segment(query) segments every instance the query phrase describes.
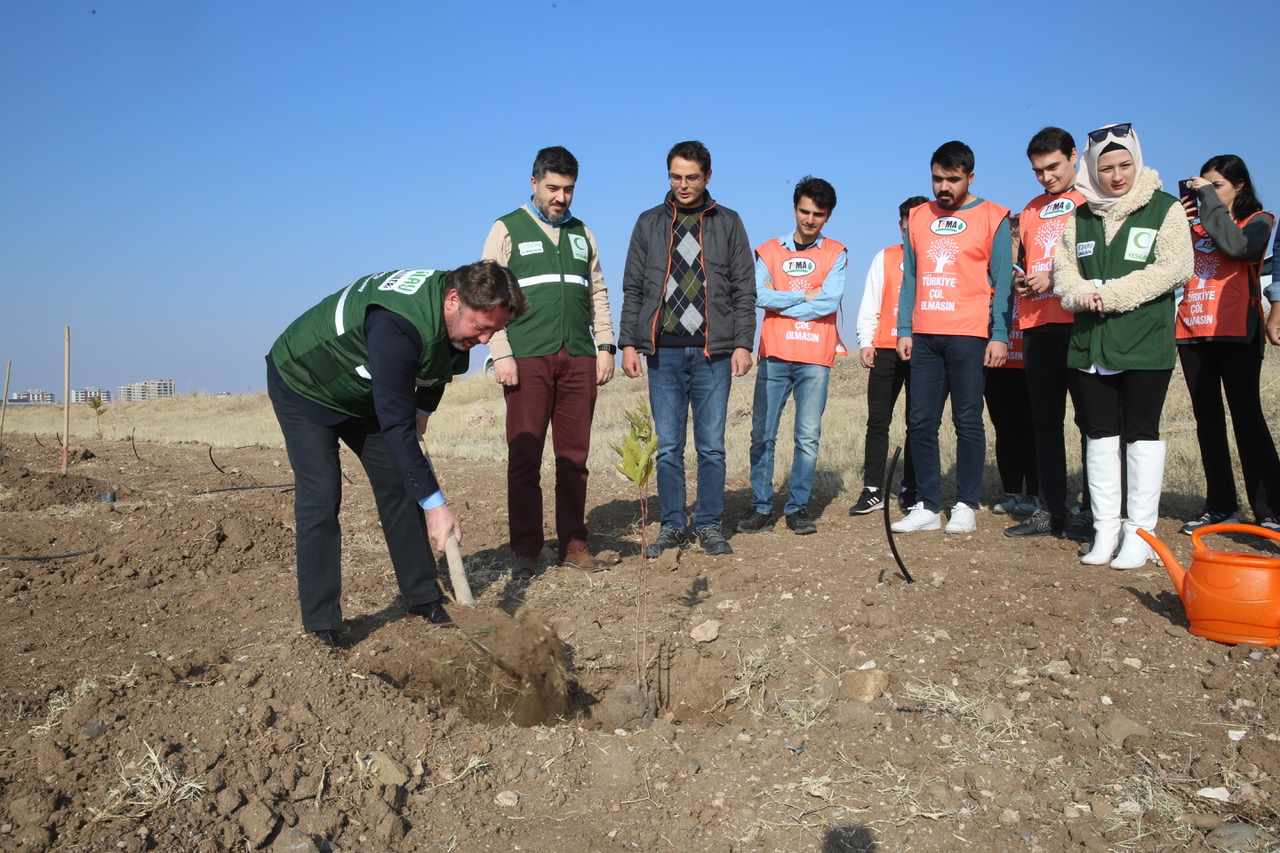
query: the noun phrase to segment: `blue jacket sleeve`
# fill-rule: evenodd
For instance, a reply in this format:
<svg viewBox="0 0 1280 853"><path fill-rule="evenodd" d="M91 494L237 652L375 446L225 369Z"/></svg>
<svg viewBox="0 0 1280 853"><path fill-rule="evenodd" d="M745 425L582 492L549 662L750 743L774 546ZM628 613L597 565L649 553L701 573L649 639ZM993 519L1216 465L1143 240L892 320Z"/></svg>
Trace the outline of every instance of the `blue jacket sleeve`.
<svg viewBox="0 0 1280 853"><path fill-rule="evenodd" d="M803 301L804 293L797 291L779 291L771 287L769 283L771 279L767 264L756 254L754 268L756 287L756 307L768 310L781 311Z"/></svg>
<svg viewBox="0 0 1280 853"><path fill-rule="evenodd" d="M1007 216L998 227L992 239L989 268L989 279L994 292L992 300L992 323L991 340L1008 343L1012 311L1012 241L1009 221Z"/></svg>
<svg viewBox="0 0 1280 853"><path fill-rule="evenodd" d="M905 239L903 253L903 278L899 294L899 308L897 320L898 337L911 337L916 287L916 269L913 248L910 239Z"/></svg>
<svg viewBox="0 0 1280 853"><path fill-rule="evenodd" d="M796 305L781 312L784 316L801 321L810 321L835 313L839 308L843 297L847 262L847 252L841 252L831 270L823 281L821 294L807 301L802 301Z"/></svg>

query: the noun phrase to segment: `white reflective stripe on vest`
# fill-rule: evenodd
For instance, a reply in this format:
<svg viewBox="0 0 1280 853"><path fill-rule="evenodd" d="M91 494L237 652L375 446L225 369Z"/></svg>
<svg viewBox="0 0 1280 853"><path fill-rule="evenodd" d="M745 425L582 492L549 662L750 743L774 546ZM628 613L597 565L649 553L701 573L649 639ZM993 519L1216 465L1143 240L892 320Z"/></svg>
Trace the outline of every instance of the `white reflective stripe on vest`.
<svg viewBox="0 0 1280 853"><path fill-rule="evenodd" d="M578 284L584 286L589 286L589 281L585 278L580 276L572 275L545 274L543 275L521 278L517 281L522 288L547 283L556 283L562 281L572 284Z"/></svg>
<svg viewBox="0 0 1280 853"><path fill-rule="evenodd" d="M343 318L344 312L345 301L350 291L355 286L354 282L345 289L344 289L337 303L335 311L335 327L338 335L345 334L345 327Z"/></svg>

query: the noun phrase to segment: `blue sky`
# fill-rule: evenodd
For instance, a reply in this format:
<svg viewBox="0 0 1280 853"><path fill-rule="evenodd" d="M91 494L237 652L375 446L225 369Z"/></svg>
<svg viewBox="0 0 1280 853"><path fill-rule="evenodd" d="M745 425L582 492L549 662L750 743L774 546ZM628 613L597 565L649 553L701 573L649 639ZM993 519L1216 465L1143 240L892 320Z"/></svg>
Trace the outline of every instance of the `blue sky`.
<svg viewBox="0 0 1280 853"><path fill-rule="evenodd" d="M637 213L659 202L666 190L664 153L679 139L700 138L713 152L712 196L741 213L753 245L791 230L790 190L805 173L830 179L840 199L827 233L850 247L849 326L872 254L896 239L896 207L906 196L929 193L929 154L943 141L962 138L977 153L975 192L1017 210L1039 191L1023 153L1031 134L1050 123L1077 135L1109 122L1132 121L1142 136L1145 160L1171 184L1217 153L1243 155L1269 210L1280 208L1274 57L1280 34L1280 6L1240 1L1215 17L1193 2L1078 4L892 2L789 4L478 0L461 3L258 2L9 0L0 4L3 212L0 216L0 361L13 359L12 390L61 390L63 326L72 326L72 388L172 377L181 393L262 389L262 358L277 334L301 311L363 274L402 267L448 268L477 259L491 221L527 200L532 155L543 145L565 144L582 163L573 211L596 232L617 315L627 241Z"/></svg>

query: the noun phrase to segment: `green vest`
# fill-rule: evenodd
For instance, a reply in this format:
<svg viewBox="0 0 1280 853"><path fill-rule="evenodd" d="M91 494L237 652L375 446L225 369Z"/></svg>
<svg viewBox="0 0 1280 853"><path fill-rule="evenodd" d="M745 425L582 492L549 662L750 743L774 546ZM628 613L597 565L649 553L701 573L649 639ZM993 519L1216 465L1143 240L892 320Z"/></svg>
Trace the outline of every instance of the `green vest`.
<svg viewBox="0 0 1280 853"><path fill-rule="evenodd" d="M593 324L590 272L591 248L583 223L573 217L559 227L559 246L551 241L526 208L522 207L499 219L507 226L511 241L511 253L507 265L515 275L530 304L529 310L521 317L512 319L505 328L513 354L516 358L550 355L565 347L573 356L594 356L596 351L591 329Z"/></svg>
<svg viewBox="0 0 1280 853"><path fill-rule="evenodd" d="M369 307L378 305L411 321L424 342L417 370L417 386L429 386L449 382L454 374L466 372L469 353L456 351L450 346L443 315L445 270L399 270L366 276L320 302L291 323L272 346L271 357L285 384L304 397L339 412L356 417L374 416L371 376L368 369L368 347L363 328Z"/></svg>
<svg viewBox="0 0 1280 853"><path fill-rule="evenodd" d="M1084 369L1095 363L1112 370L1164 370L1173 368L1175 360L1174 322L1175 294L1171 291L1128 312L1101 315L1091 312L1075 313L1067 359L1067 367ZM1085 280L1112 281L1128 273L1145 268L1154 261L1158 234L1169 209L1178 201L1172 196L1158 190L1146 205L1126 218L1110 244L1106 244L1103 220L1086 205L1078 206L1075 213L1077 258L1080 274Z"/></svg>

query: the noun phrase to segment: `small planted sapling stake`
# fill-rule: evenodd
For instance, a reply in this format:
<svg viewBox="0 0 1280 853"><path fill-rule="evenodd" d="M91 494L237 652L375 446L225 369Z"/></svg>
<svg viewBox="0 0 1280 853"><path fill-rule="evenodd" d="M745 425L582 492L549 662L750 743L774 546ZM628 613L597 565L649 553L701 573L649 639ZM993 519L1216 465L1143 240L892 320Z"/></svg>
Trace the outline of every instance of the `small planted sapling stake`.
<svg viewBox="0 0 1280 853"><path fill-rule="evenodd" d="M642 403L638 409L624 413L629 425L620 445L611 446L621 459L614 467L635 486L640 509L640 556L636 599L637 613L635 646L637 679L634 691L625 691L633 703L638 698L648 709L648 717L651 722L655 704L651 694L644 682L644 667L647 656L647 560L645 553L647 546L647 518L649 486L656 469L657 438L647 406ZM622 701L623 695L618 695L611 698Z"/></svg>
<svg viewBox="0 0 1280 853"><path fill-rule="evenodd" d="M103 403L101 395L95 395L88 398L86 402L93 412L96 417L97 436L98 440L103 438L103 432L101 426L101 418L107 413L108 409Z"/></svg>

